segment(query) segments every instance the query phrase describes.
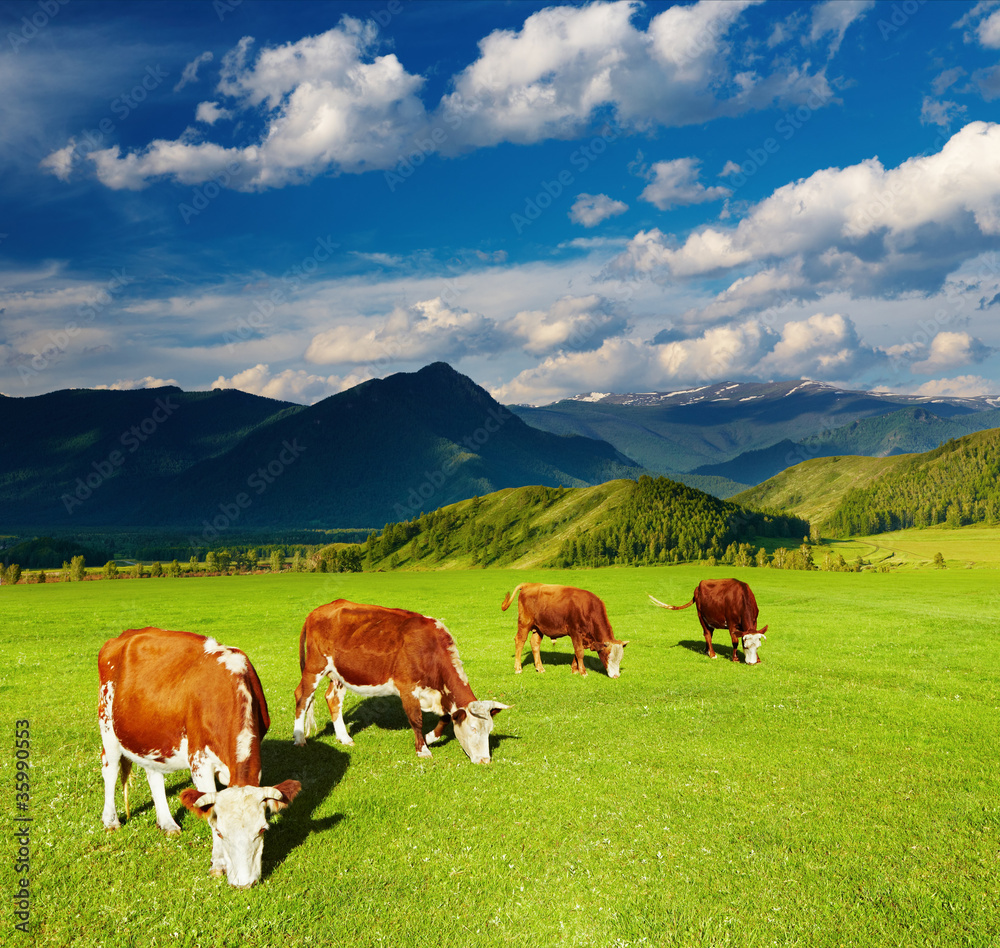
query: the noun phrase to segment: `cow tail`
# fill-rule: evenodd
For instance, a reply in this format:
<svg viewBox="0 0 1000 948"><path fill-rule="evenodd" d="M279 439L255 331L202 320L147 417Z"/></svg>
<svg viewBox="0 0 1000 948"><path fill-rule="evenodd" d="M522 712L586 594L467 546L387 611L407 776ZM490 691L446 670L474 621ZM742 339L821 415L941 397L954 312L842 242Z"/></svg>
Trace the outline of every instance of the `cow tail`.
<svg viewBox="0 0 1000 948"><path fill-rule="evenodd" d="M505 598L501 606L501 611L506 611L516 597L523 584L518 584Z"/></svg>
<svg viewBox="0 0 1000 948"><path fill-rule="evenodd" d="M679 606L674 606L661 602L650 594L647 594L653 603L660 607L673 610L679 610L687 608L695 602L694 598L686 604Z"/></svg>
<svg viewBox="0 0 1000 948"><path fill-rule="evenodd" d="M129 785L133 766L133 762L124 756L119 759L119 770L120 780L123 792L126 814L126 819L130 819Z"/></svg>
<svg viewBox="0 0 1000 948"><path fill-rule="evenodd" d="M304 624L300 633L299 650L300 673L305 671L306 641L306 634L307 624Z"/></svg>

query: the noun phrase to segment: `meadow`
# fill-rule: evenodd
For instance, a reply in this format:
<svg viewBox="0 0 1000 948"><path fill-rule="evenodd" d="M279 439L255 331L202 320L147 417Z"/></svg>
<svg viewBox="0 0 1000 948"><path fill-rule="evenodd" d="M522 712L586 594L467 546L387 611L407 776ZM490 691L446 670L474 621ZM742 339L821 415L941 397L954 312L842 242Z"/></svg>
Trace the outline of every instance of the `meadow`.
<svg viewBox="0 0 1000 948"><path fill-rule="evenodd" d="M14 721L28 718L31 731L30 934L13 931L13 848L3 860L4 943L46 946L496 945L677 946L993 946L1000 928L1000 770L997 766L996 725L1000 694L992 644L1000 602L997 574L988 569L845 573L689 566L564 571L490 570L348 574L294 574L34 585L0 588L0 707L9 738L0 763L8 839L14 810ZM210 834L178 801L188 772L167 777L168 797L184 832L170 840L156 830L146 779L138 771L132 785L132 817L116 834L103 830L96 662L99 645L124 629L152 624L209 634L250 654L267 694L273 724L263 745L265 783L298 778L304 791L267 833L262 884L244 892L209 876ZM514 706L496 717L490 766L473 766L448 731L429 760L418 759L398 699L347 697L345 716L356 746L342 748L318 703L319 732L304 749L291 746L298 631L309 610L338 596L409 608L443 619L455 637L474 691ZM617 636L629 640L619 680L608 680L591 652L587 678L571 675L569 640L542 643L546 674L513 674L514 609L502 614L499 602L516 583L533 579L583 586L604 597ZM731 663L728 634L715 633L718 660L708 660L694 610L666 612L650 605L647 594L681 605L700 579L730 574L751 582L768 628L760 667Z"/></svg>

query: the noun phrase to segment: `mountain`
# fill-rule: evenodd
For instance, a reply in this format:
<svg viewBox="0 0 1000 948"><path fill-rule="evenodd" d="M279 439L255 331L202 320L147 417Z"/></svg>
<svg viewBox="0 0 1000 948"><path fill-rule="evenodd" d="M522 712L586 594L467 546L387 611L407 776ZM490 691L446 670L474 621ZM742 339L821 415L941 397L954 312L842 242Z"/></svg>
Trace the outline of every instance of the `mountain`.
<svg viewBox="0 0 1000 948"><path fill-rule="evenodd" d="M829 536L863 535L946 522L956 526L966 523L1000 522L1000 429L990 429L949 441L928 452L879 458L845 457L819 458L796 465L731 500L749 506L763 506L810 519Z"/></svg>
<svg viewBox="0 0 1000 948"><path fill-rule="evenodd" d="M4 527L21 526L73 528L81 524L121 523L124 511L135 511L141 523L145 509L154 507L170 481L201 462L227 452L252 432L302 411L304 407L232 390L185 393L175 386L131 391L65 390L27 398L0 396L0 520Z"/></svg>
<svg viewBox="0 0 1000 948"><path fill-rule="evenodd" d="M483 389L442 362L417 371L370 381L306 408L236 392L184 393L174 387L135 392L75 391L0 401L3 459L0 463L0 516L4 525L73 529L83 526L155 526L182 530L195 541L214 540L230 531L262 527L375 527L478 494L529 484L583 486L644 473L641 467L605 443L578 436L561 437L531 427L494 401Z"/></svg>
<svg viewBox="0 0 1000 948"><path fill-rule="evenodd" d="M800 518L747 509L661 477L642 476L637 480L617 480L586 488L549 488L534 486L503 490L450 505L403 523L387 525L378 537L371 535L363 548L368 568L442 568L636 565L668 563L722 554L729 544L756 540L760 537L788 537L798 543L809 530L809 523Z"/></svg>
<svg viewBox="0 0 1000 948"><path fill-rule="evenodd" d="M926 411L942 422L966 423L982 413L984 426L1000 422L998 398L940 398L851 391L813 381L787 381L771 383L721 383L678 392L615 394L595 392L540 407L511 406L511 410L531 424L552 432L580 434L605 440L649 470L697 484L690 475L720 477L748 484L804 459L817 456L828 448L810 441L862 421L910 409ZM840 437L835 453L848 453L846 439ZM947 438L973 429L948 428Z"/></svg>
<svg viewBox="0 0 1000 948"><path fill-rule="evenodd" d="M757 484L804 459L842 455L877 457L926 452L946 441L977 431L1000 426L1000 410L989 409L943 418L922 407L910 407L882 415L857 420L831 431L822 432L796 442L786 439L768 448L746 452L725 463L700 466L694 470L693 474L743 480L749 484Z"/></svg>

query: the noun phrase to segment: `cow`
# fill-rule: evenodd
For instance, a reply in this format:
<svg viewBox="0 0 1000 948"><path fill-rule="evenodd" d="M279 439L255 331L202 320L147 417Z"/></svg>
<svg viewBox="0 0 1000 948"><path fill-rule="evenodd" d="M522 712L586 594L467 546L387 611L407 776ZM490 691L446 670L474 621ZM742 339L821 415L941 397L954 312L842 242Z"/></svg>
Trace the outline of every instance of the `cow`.
<svg viewBox="0 0 1000 948"><path fill-rule="evenodd" d="M574 674L587 675L583 653L585 649L596 651L609 677L616 678L620 676L620 665L627 642L616 639L611 628L604 602L593 593L582 589L554 584L522 583L515 587L504 599L500 609L505 612L514 599L518 597L518 623L515 638L515 673L520 674L522 670L521 658L525 641L531 632L531 646L536 672L544 672L540 654L540 643L543 635L553 639L566 635L570 636L574 652L571 669Z"/></svg>
<svg viewBox="0 0 1000 948"><path fill-rule="evenodd" d="M740 638L750 633L760 633L763 638L768 626L757 630L758 606L753 593L745 582L731 579L702 580L695 589L692 600L681 606L672 606L662 602L651 595L649 597L657 606L674 610L685 609L695 603L702 627L709 657L717 657L712 644L713 630L723 628L728 629L732 643L732 662L739 662L737 649ZM753 647L753 655L757 662L756 648L760 643Z"/></svg>
<svg viewBox="0 0 1000 948"><path fill-rule="evenodd" d="M432 757L428 746L440 738L449 719L459 743L473 763L490 763L489 739L495 715L511 706L490 700L477 700L470 686L454 641L448 629L438 620L408 610L356 603L340 599L314 609L307 617L301 631L299 649L301 680L295 691L294 745L305 746L306 735L315 728L314 709L315 692L324 676L331 681L325 697L339 742L350 747L354 744L343 721L343 701L346 689L363 696L398 695L414 734L416 754L423 759ZM423 710L442 716L433 731L424 734L421 727Z"/></svg>
<svg viewBox="0 0 1000 948"><path fill-rule="evenodd" d="M148 628L128 630L104 643L98 655L99 685L98 720L102 743L102 771L105 793L102 821L109 832L120 827L115 800L116 776L120 775L128 817L128 783L134 763L144 768L153 800L158 827L170 837L181 832L167 804L164 774L189 768L194 786L179 795L184 806L209 823L212 833L211 875L226 875L229 884L244 889L260 880L266 813L286 808L302 788L298 781L287 780L273 787L261 787L261 742L269 726L267 703L257 674L245 653L195 633ZM217 791L216 778L226 787Z"/></svg>

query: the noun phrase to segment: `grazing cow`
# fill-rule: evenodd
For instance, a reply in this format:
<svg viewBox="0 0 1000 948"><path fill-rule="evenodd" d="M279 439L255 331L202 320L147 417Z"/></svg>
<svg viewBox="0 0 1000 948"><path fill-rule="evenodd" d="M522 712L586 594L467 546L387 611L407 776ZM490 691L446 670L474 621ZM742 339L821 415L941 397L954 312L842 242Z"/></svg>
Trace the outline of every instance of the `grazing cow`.
<svg viewBox="0 0 1000 948"><path fill-rule="evenodd" d="M170 836L180 834L166 799L164 774L189 768L194 785L180 794L184 806L209 822L213 839L211 875L226 875L230 884L245 889L260 880L266 813L286 808L302 787L292 779L273 787L261 787L260 743L270 724L265 697L257 673L244 653L194 633L147 628L126 631L102 645L98 659L100 683L98 717L102 743L102 772L106 791L102 819L107 830L120 828L115 802L116 776L120 774L128 814L128 781L134 763L145 770L155 808L158 827ZM216 791L216 776L227 788Z"/></svg>
<svg viewBox="0 0 1000 948"><path fill-rule="evenodd" d="M503 601L501 608L504 612L518 595L518 624L515 639L515 673L520 674L522 670L521 656L527 635L531 632L531 646L536 672L545 672L540 657L540 643L543 635L553 639L566 635L570 635L574 653L570 669L584 677L587 673L583 653L585 648L596 651L609 677L616 678L620 676L620 665L627 642L614 638L604 602L594 594L586 590L561 585L537 583L524 583L518 585Z"/></svg>
<svg viewBox="0 0 1000 948"><path fill-rule="evenodd" d="M762 637L767 628L757 629L758 607L753 593L747 583L734 579L702 580L695 589L692 600L681 606L672 606L662 602L650 595L650 599L658 606L674 610L685 609L695 603L699 620L702 626L709 656L716 658L712 643L713 630L721 628L728 629L733 646L732 661L739 662L737 649L740 638L750 633L760 633ZM756 649L760 644L758 640L753 648L754 663L759 660L756 655Z"/></svg>
<svg viewBox="0 0 1000 948"><path fill-rule="evenodd" d="M407 610L360 604L340 599L311 611L304 624L300 638L299 654L302 677L295 691L294 745L304 746L307 732L314 730L314 693L324 676L330 680L326 698L338 740L349 747L354 745L342 718L345 689L363 696L399 695L414 735L418 757L432 757L428 745L439 739L449 718L460 745L474 763L490 763L489 739L495 714L510 707L495 701L475 699L452 636L440 621ZM422 711L442 715L435 729L425 735L422 731Z"/></svg>

